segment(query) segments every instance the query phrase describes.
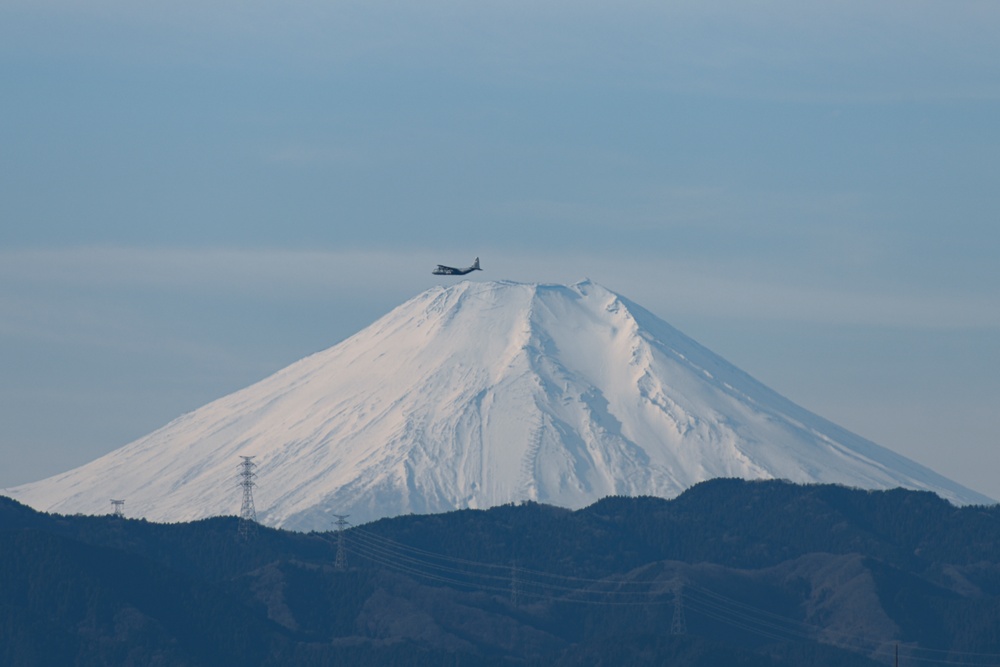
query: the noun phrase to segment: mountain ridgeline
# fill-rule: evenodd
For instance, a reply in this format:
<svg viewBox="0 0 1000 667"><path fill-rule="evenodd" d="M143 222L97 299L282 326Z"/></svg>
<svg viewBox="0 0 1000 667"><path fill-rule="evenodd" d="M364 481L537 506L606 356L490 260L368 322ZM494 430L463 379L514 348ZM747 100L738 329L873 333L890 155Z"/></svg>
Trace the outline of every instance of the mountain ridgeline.
<svg viewBox="0 0 1000 667"><path fill-rule="evenodd" d="M262 527L241 541L234 516L169 525L107 516L43 515L6 497L0 502L0 665L332 665L672 665L676 666L847 667L891 664L898 646L901 665L1000 665L1000 506L954 506L931 493L907 490L867 491L838 486L718 479L698 484L675 499L610 497L576 511L532 502L382 520L336 532L290 532Z"/></svg>

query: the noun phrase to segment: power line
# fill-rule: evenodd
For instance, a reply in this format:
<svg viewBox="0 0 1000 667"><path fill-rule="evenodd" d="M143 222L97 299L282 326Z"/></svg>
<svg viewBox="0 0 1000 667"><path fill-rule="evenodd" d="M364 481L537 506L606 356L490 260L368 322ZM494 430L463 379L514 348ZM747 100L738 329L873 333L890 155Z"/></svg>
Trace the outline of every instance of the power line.
<svg viewBox="0 0 1000 667"><path fill-rule="evenodd" d="M682 592L677 582L667 582L662 579L597 579L571 576L523 568L519 563L503 565L450 556L407 545L355 527L347 535L353 550L375 564L433 582L510 597L517 604L524 596L574 604L623 605L674 604L671 631L687 631L685 610L689 609L704 617L777 641L816 641L819 636L829 645L875 657L891 658L893 649L891 641L868 636L860 636L810 624L741 602L687 581ZM1000 663L1000 654L968 652L900 645L907 660L924 664L961 665L968 667L997 667Z"/></svg>
<svg viewBox="0 0 1000 667"><path fill-rule="evenodd" d="M563 591L578 592L582 590L581 585L632 587L640 589L636 591L620 591L621 595L636 594L648 595L650 587L659 584L665 586L666 593L671 591L672 583L661 580L646 581L642 580L603 578L588 578L558 574L529 569L519 565L518 570L523 580L534 579L534 583L541 587ZM506 580L510 575L511 566L459 558L425 550L400 543L367 531L362 528L354 528L351 532L352 537L361 537L390 551L395 550L407 553L416 561L439 569L445 567L442 563L447 563L456 568L467 566L489 570L500 571L494 575L481 574L477 576L500 580ZM456 569L455 571L467 572L467 570Z"/></svg>
<svg viewBox="0 0 1000 667"><path fill-rule="evenodd" d="M398 543L380 541L377 537L356 529L349 532L353 549L372 559L384 559L394 568L405 566L411 567L416 574L426 574L429 569L453 583L472 588L479 587L502 590L514 576L513 567L452 558L444 556L440 558L441 562L435 562L424 555L430 553L417 549L421 554L407 553L407 549L400 549ZM576 580L569 583L555 583L536 578L538 572L517 566L517 575L521 594L541 599L560 596L576 596L572 602L587 602L587 596L616 597L619 604L649 604L651 596L663 597L672 591L668 584L661 582L662 591L651 591L647 583L643 590L615 590L614 586L624 583L610 579L587 579L590 586L599 586L604 588L582 588ZM476 572L468 566L476 566L500 572ZM559 575L545 575L555 580L566 578ZM525 590L530 583L531 591Z"/></svg>

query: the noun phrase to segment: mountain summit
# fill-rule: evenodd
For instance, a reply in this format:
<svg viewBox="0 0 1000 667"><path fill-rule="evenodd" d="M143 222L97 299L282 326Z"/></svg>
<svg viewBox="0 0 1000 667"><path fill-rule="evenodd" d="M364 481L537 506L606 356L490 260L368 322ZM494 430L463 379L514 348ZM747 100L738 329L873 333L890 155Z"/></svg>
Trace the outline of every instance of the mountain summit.
<svg viewBox="0 0 1000 667"><path fill-rule="evenodd" d="M188 413L149 435L68 473L8 490L8 494L43 511L105 513L110 497L127 499L129 514L159 521L179 521L239 512L241 497L236 475L241 456L254 456L258 466L257 513L262 523L293 529L330 529L332 513L349 514L354 524L386 516L486 507L528 499L577 509L607 495L674 496L698 482L714 477L779 478L799 482L829 482L870 489L901 487L930 490L960 505L993 501L793 404L636 304L588 280L569 286L469 281L425 291L342 343L295 363L256 384Z"/></svg>

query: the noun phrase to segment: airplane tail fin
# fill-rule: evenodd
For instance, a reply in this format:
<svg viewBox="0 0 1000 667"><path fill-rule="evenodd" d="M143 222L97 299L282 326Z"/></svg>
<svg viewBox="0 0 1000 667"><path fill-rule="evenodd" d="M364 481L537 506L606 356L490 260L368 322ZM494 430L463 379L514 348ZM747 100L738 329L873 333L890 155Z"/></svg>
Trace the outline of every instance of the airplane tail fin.
<svg viewBox="0 0 1000 667"><path fill-rule="evenodd" d="M482 270L480 267L480 261L478 257L477 257L473 263L472 268L475 270Z"/></svg>

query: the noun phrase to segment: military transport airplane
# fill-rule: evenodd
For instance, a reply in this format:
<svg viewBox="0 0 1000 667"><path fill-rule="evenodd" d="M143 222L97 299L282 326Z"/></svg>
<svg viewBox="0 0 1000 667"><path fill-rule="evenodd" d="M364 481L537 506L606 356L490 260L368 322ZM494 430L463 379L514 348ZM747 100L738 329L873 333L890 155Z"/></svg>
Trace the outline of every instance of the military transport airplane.
<svg viewBox="0 0 1000 667"><path fill-rule="evenodd" d="M463 269L456 268L442 265L438 265L436 269L434 269L432 273L436 275L465 275L473 271L481 270L478 256L471 266Z"/></svg>

